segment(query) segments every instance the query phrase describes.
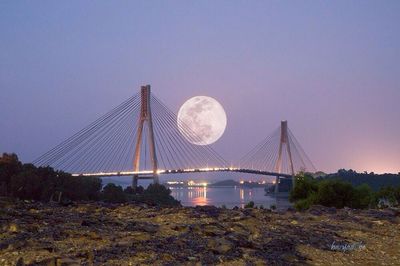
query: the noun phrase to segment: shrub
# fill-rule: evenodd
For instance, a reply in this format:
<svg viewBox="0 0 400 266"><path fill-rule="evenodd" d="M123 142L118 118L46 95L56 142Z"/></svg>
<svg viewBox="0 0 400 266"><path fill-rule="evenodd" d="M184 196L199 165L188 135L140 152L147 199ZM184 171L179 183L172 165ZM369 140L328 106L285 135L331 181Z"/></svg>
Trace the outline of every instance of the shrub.
<svg viewBox="0 0 400 266"><path fill-rule="evenodd" d="M135 194L135 190L130 186L129 186L124 189L124 193L129 194L133 194L131 195Z"/></svg>
<svg viewBox="0 0 400 266"><path fill-rule="evenodd" d="M310 207L316 203L316 199L317 197L316 193L312 193L312 194L307 197L307 198L296 201L294 205L295 209L299 211L303 211L309 209Z"/></svg>
<svg viewBox="0 0 400 266"><path fill-rule="evenodd" d="M50 167L37 167L32 164L23 164L18 161L18 157L14 154L3 154L0 158L0 195L17 197L21 199L29 199L47 201L58 195L62 195L62 199L75 200L98 200L100 191L102 186L100 178L92 177L74 177L70 174L55 170Z"/></svg>
<svg viewBox="0 0 400 266"><path fill-rule="evenodd" d="M103 188L102 197L104 201L114 203L122 203L127 201L126 195L125 194L121 186L116 186L115 184L111 183L109 183Z"/></svg>
<svg viewBox="0 0 400 266"><path fill-rule="evenodd" d="M289 200L292 202L298 201L299 200L308 198L311 194L316 193L318 189L318 185L316 180L314 180L312 176L310 174L304 173L299 173L299 174L295 176L295 186L290 192L289 196Z"/></svg>
<svg viewBox="0 0 400 266"><path fill-rule="evenodd" d="M351 204L353 197L353 186L349 183L337 180L324 180L319 183L318 190L316 198L316 203L320 204L324 206L331 207L342 208L346 206L348 207L352 205Z"/></svg>
<svg viewBox="0 0 400 266"><path fill-rule="evenodd" d="M386 202L387 202L387 205L396 206L400 201L400 187L396 188L388 186L381 188L376 194L375 198L375 202L378 203L379 201Z"/></svg>
<svg viewBox="0 0 400 266"><path fill-rule="evenodd" d="M3 154L0 158L0 188L1 186L0 195L3 196L7 196L11 193L10 189L11 177L20 173L22 168L22 164L18 159L17 155L15 154L11 154L3 153Z"/></svg>
<svg viewBox="0 0 400 266"><path fill-rule="evenodd" d="M368 185L364 184L355 188L350 183L335 179L320 180L318 181L306 177L300 176L296 185L290 195L290 199L295 202L294 207L300 211L308 209L312 205L317 204L329 207L343 208L344 206L361 209L370 207L375 205L375 197L373 191ZM384 194L389 194L392 199L393 197L394 193L382 192Z"/></svg>
<svg viewBox="0 0 400 266"><path fill-rule="evenodd" d="M10 182L10 189L13 196L22 199L27 199L40 200L42 192L41 187L42 185L40 181L40 177L33 171L25 171L18 174L14 175Z"/></svg>
<svg viewBox="0 0 400 266"><path fill-rule="evenodd" d="M255 205L253 201L251 201L245 205L244 208L254 208L254 204Z"/></svg>
<svg viewBox="0 0 400 266"><path fill-rule="evenodd" d="M360 209L364 209L369 207L375 205L374 202L375 199L374 194L372 190L369 185L365 184L358 186L354 189L353 193L353 197L351 207L353 208Z"/></svg>
<svg viewBox="0 0 400 266"><path fill-rule="evenodd" d="M138 201L147 203L152 205L169 206L176 206L180 205L180 202L178 201L169 194L171 194L171 190L164 186L159 184L150 184L143 192L143 194L141 194L135 195L134 199Z"/></svg>

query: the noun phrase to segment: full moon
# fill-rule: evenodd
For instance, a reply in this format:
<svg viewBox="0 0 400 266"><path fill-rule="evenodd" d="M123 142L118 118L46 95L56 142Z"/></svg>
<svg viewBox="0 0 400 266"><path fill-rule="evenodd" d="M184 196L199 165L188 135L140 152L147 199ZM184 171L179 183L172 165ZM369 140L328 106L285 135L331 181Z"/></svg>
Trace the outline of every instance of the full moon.
<svg viewBox="0 0 400 266"><path fill-rule="evenodd" d="M186 139L193 144L198 145L208 145L217 141L224 133L227 123L227 119L226 114L221 104L213 98L205 96L196 96L186 101L181 107L178 113L178 121L177 121L179 130Z"/></svg>

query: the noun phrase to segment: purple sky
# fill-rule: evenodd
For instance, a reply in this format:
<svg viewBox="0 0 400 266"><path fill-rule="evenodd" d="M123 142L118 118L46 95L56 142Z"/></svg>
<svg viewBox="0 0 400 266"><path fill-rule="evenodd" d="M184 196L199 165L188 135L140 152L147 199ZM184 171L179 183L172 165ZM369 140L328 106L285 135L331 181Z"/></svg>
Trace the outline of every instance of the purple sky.
<svg viewBox="0 0 400 266"><path fill-rule="evenodd" d="M318 169L329 172L342 168L351 168L359 171L400 172L400 1L155 1L11 1L1 0L0 6L0 152L16 152L23 161L31 161L133 94L144 84L151 84L154 93L175 112L186 99L198 95L207 95L215 98L226 108L228 124L225 134L213 147L229 161L238 159L256 144L279 126L280 120L287 119L291 129Z"/></svg>

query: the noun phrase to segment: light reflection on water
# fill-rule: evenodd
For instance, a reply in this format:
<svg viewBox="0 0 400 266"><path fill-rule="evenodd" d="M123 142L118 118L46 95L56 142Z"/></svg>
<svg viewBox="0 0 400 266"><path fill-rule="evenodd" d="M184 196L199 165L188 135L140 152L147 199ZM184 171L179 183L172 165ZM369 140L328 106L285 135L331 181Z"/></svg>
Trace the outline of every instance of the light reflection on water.
<svg viewBox="0 0 400 266"><path fill-rule="evenodd" d="M228 187L170 187L171 195L175 198L180 201L183 206L212 205L220 207L224 205L229 208L236 206L243 207L250 201L254 201L255 205L258 206L262 205L268 208L273 205L280 209L285 209L290 206L287 196L280 196L276 197L273 195L268 195L266 196L263 188L250 188Z"/></svg>

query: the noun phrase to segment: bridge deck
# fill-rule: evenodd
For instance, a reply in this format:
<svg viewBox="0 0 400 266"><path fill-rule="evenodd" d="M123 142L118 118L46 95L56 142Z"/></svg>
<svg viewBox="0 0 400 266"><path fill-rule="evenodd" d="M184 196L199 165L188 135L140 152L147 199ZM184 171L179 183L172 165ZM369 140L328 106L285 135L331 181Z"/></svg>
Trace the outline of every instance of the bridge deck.
<svg viewBox="0 0 400 266"><path fill-rule="evenodd" d="M281 173L257 170L252 169L236 168L228 167L230 168L209 168L187 169L161 170L157 170L157 174L161 175L166 174L174 174L191 173L214 172L233 172L255 174L269 176L276 176L290 178L292 177L292 175ZM153 174L153 171L122 171L120 172L109 172L87 173L73 173L72 176L80 176L87 177L91 176L96 177L123 176L129 176L138 175L142 178L149 176L150 179Z"/></svg>

